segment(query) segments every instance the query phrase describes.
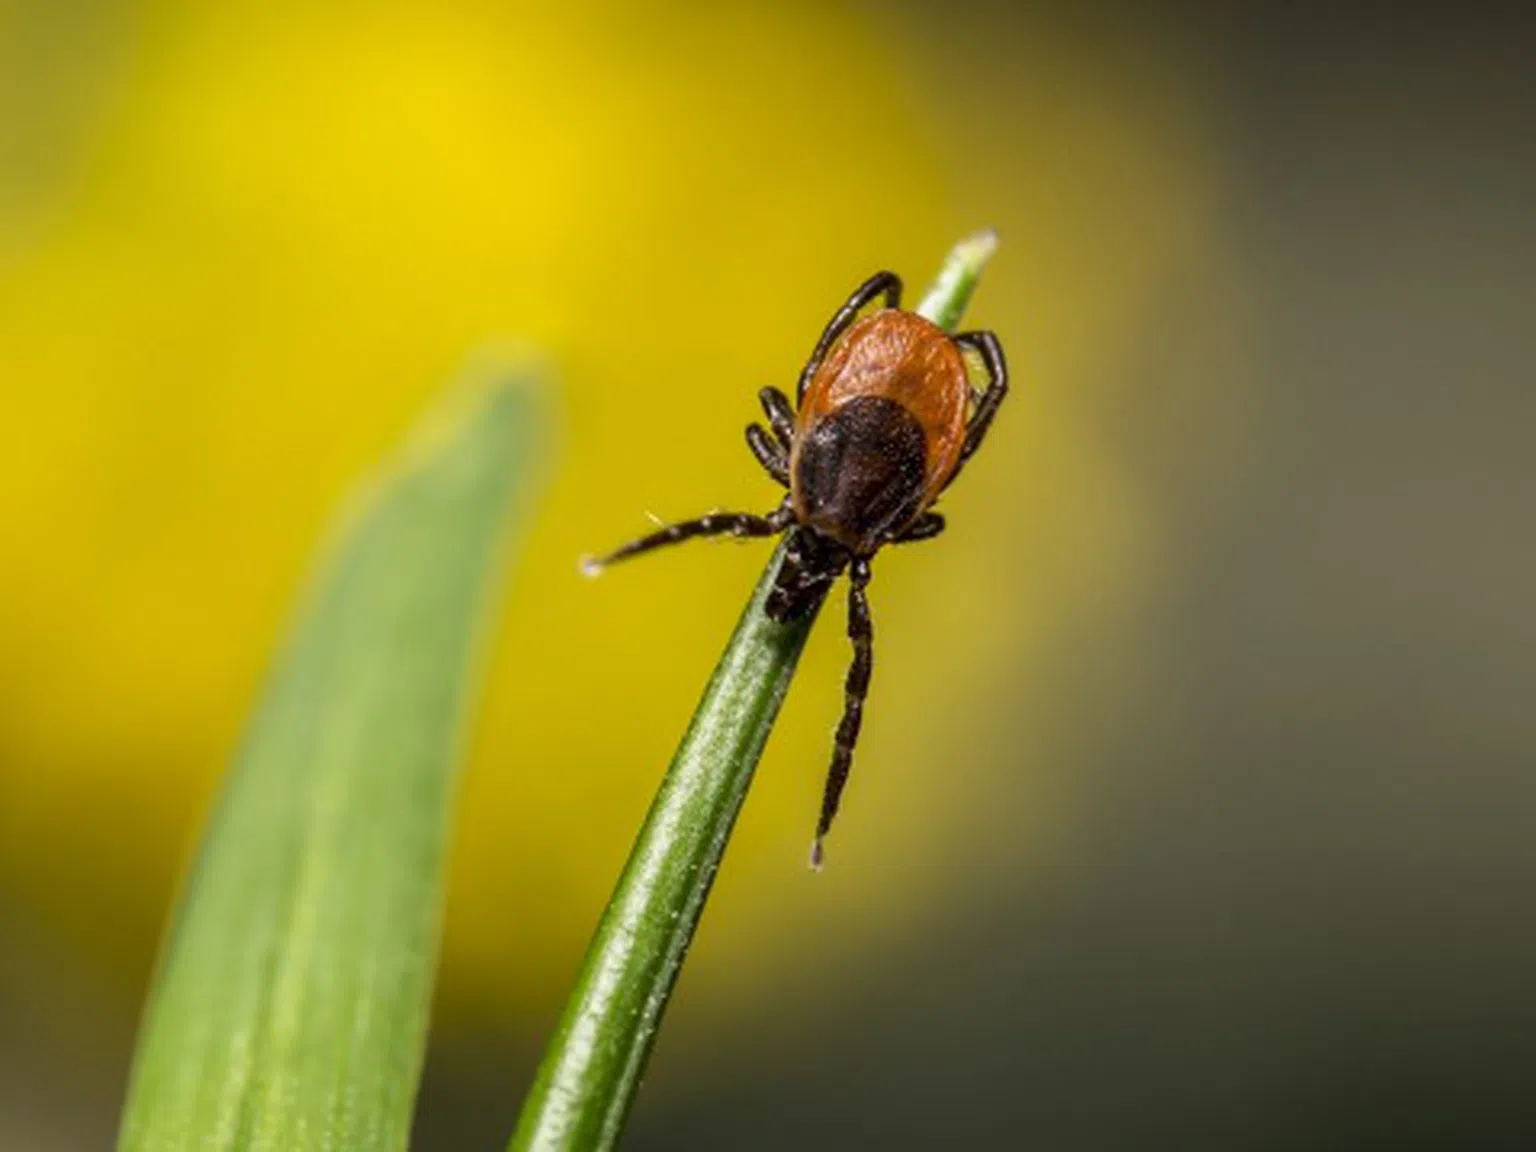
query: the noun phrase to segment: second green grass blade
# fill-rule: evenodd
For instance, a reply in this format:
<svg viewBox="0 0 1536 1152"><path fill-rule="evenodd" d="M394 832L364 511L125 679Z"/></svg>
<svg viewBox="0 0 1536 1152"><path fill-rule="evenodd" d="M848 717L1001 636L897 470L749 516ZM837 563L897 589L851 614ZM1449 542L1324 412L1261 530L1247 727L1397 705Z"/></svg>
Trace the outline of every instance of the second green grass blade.
<svg viewBox="0 0 1536 1152"><path fill-rule="evenodd" d="M404 1149L423 1055L441 912L448 827L483 607L499 573L509 506L532 457L535 413L526 387L504 383L476 391L458 415L425 428L358 511L324 566L230 772L163 953L141 1030L120 1137L120 1149Z"/></svg>

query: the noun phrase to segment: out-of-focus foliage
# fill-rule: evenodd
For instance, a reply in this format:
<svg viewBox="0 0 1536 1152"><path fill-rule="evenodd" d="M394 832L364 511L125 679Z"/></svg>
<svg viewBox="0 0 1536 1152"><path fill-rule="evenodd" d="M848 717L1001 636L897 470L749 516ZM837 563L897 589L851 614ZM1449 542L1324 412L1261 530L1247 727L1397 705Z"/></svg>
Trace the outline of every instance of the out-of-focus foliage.
<svg viewBox="0 0 1536 1152"><path fill-rule="evenodd" d="M341 525L227 776L166 944L141 1028L119 1144L122 1150L405 1148L425 1052L463 725L474 708L486 596L503 568L509 505L527 490L540 427L529 372L523 380L483 379L465 387L453 410L435 413Z"/></svg>
<svg viewBox="0 0 1536 1152"><path fill-rule="evenodd" d="M953 234L995 224L1009 253L971 319L1003 336L1018 382L987 452L946 502L952 527L942 542L891 558L873 586L879 669L835 863L808 904L801 871L847 657L835 628L815 638L737 836L691 985L701 997L741 993L836 918L846 939L909 929L950 886L936 859L987 830L991 736L970 715L998 680L1035 675L1031 655L1071 613L1111 611L1157 570L1137 513L1078 406L1115 376L1124 334L1205 238L1199 152L1175 90L1138 73L1135 53L1100 59L1046 28L1021 38L1015 67L944 99L965 44L912 43L899 23L822 5L259 4L13 7L0 37L5 180L0 186L0 491L0 880L6 897L134 982L143 976L166 898L331 504L471 347L510 333L548 350L563 381L563 455L508 592L516 651L497 661L470 775L451 895L444 978L449 1007L515 1011L562 988L670 751L767 549L699 546L582 583L574 558L645 529L647 510L666 517L776 499L739 440L760 384L789 384L826 316L857 280L883 265L923 283ZM1044 802L1007 842L1026 846L1050 831Z"/></svg>

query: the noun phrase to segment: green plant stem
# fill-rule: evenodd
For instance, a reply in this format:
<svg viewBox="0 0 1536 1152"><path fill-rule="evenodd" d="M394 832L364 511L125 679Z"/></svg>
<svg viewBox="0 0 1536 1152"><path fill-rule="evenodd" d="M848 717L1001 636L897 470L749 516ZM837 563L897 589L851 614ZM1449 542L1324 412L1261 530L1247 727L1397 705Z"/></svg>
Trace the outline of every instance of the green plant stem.
<svg viewBox="0 0 1536 1152"><path fill-rule="evenodd" d="M933 284L914 310L947 331L952 331L957 327L978 284L982 273L997 246L996 234L989 229L974 234L956 244L948 256Z"/></svg>
<svg viewBox="0 0 1536 1152"><path fill-rule="evenodd" d="M748 785L813 622L814 614L785 627L769 620L762 607L781 556L776 552L741 618L666 775L591 944L586 961L520 1119L512 1148L607 1148L615 1142Z"/></svg>
<svg viewBox="0 0 1536 1152"><path fill-rule="evenodd" d="M816 614L784 626L771 621L762 609L785 550L781 544L766 567L692 718L597 928L581 970L523 1108L509 1150L606 1149L617 1143L659 1026L738 813ZM949 330L957 324L996 242L989 231L956 244L935 283L915 310Z"/></svg>

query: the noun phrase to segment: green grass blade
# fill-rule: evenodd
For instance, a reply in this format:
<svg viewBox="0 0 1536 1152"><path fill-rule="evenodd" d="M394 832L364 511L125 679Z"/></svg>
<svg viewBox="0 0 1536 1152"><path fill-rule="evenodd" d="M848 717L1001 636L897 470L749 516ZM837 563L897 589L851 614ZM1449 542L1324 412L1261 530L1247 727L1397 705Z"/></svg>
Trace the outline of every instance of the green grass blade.
<svg viewBox="0 0 1536 1152"><path fill-rule="evenodd" d="M987 265L997 246L997 235L989 228L967 237L952 248L934 282L914 310L948 332L957 327Z"/></svg>
<svg viewBox="0 0 1536 1152"><path fill-rule="evenodd" d="M727 840L814 618L810 616L787 627L771 622L762 609L781 555L777 551L743 614L666 775L591 944L588 955L511 1142L512 1149L589 1149L610 1147L617 1138Z"/></svg>
<svg viewBox="0 0 1536 1152"><path fill-rule="evenodd" d="M764 572L697 707L606 908L511 1138L510 1152L607 1149L617 1143L656 1034L736 818L814 618L783 626L770 621L761 609L783 554L780 546ZM996 242L989 231L958 243L917 310L948 330L957 325Z"/></svg>
<svg viewBox="0 0 1536 1152"><path fill-rule="evenodd" d="M455 411L426 425L350 517L317 577L224 785L163 952L140 1032L119 1141L119 1149L404 1149L423 1057L441 914L450 815L483 617L499 575L513 497L528 475L537 432L530 388L506 381L471 390Z"/></svg>

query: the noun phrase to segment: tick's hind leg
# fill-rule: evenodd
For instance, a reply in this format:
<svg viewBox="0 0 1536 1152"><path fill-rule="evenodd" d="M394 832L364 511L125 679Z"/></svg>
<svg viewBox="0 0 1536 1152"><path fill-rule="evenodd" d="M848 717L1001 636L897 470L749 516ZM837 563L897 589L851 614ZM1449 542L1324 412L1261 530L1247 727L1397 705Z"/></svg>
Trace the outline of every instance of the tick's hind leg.
<svg viewBox="0 0 1536 1152"><path fill-rule="evenodd" d="M967 427L960 458L961 465L973 454L980 445L1008 389L1008 372L1000 344L991 331L976 331L957 334L952 338L957 345L972 348L981 356L989 377L988 384L977 403ZM949 482L960 471L958 465Z"/></svg>
<svg viewBox="0 0 1536 1152"><path fill-rule="evenodd" d="M795 415L788 399L783 392L771 385L760 390L759 398L765 414L776 437L787 453L793 447Z"/></svg>
<svg viewBox="0 0 1536 1152"><path fill-rule="evenodd" d="M738 537L756 537L776 535L792 523L793 513L786 502L766 516L744 513L715 512L696 519L675 523L624 545L604 556L583 558L581 566L584 573L592 577L611 564L648 551L696 537L726 535Z"/></svg>
<svg viewBox="0 0 1536 1152"><path fill-rule="evenodd" d="M751 450L758 461L771 477L784 487L789 488L789 468L787 451L783 445L771 437L761 425L753 423L746 427L746 439Z"/></svg>
<svg viewBox="0 0 1536 1152"><path fill-rule="evenodd" d="M919 517L901 533L892 538L890 542L896 544L926 540L937 536L944 530L946 523L944 516L935 512L927 512Z"/></svg>
<svg viewBox="0 0 1536 1152"><path fill-rule="evenodd" d="M834 751L826 782L821 810L810 858L811 867L820 870L823 858L823 845L838 810L842 793L850 771L853 753L861 727L863 709L872 670L872 626L865 589L871 576L868 560L858 559L851 565L847 631L854 650L854 656L845 683L845 708L834 738Z"/></svg>
<svg viewBox="0 0 1536 1152"><path fill-rule="evenodd" d="M855 291L828 323L801 374L797 389L796 405L803 403L806 390L825 356L835 341L852 323L858 312L883 293L886 307L899 308L902 286L901 278L891 271L882 271L875 274Z"/></svg>

